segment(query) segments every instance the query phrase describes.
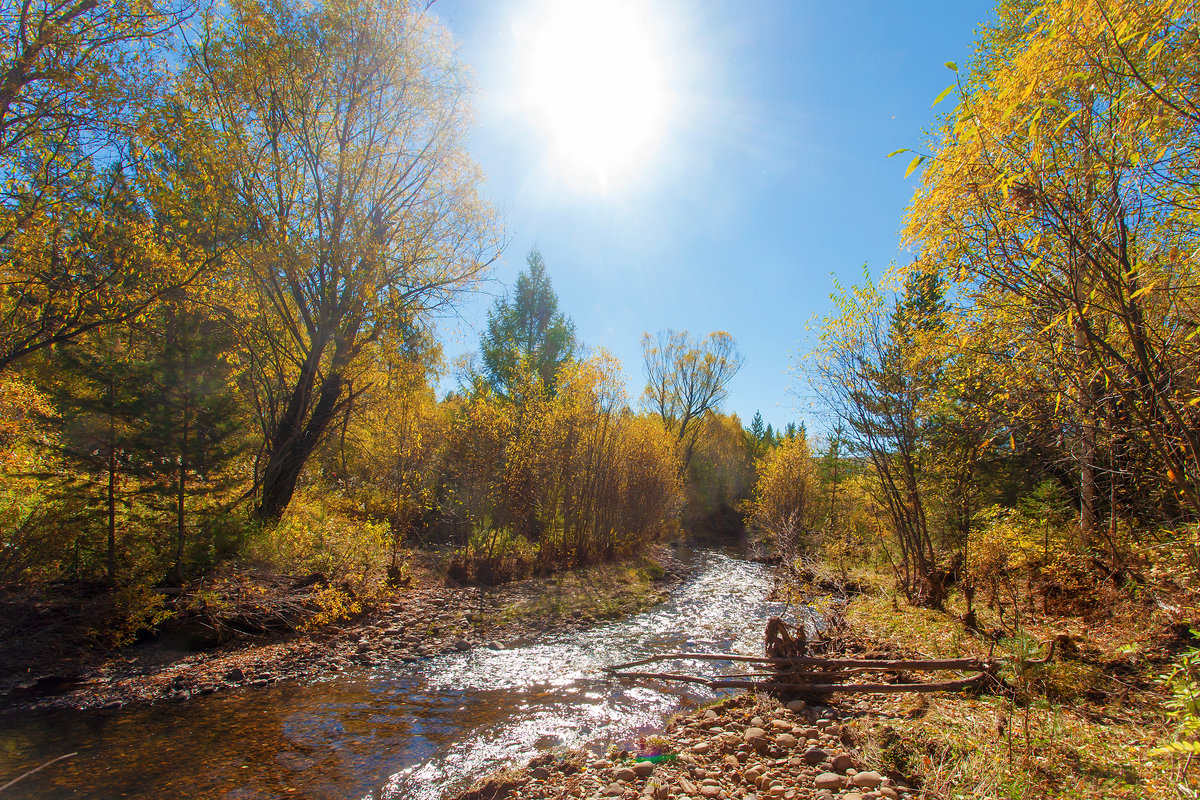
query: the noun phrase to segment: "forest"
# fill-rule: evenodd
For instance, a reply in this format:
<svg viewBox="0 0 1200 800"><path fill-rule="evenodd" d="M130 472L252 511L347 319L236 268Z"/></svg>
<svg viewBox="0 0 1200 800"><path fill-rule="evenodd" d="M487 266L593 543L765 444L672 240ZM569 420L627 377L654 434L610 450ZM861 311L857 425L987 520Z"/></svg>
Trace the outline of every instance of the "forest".
<svg viewBox="0 0 1200 800"><path fill-rule="evenodd" d="M1171 0L1002 0L978 35L970 63L948 63L937 124L923 142L890 154L920 179L901 224L906 258L833 291L833 312L814 321L815 347L794 355L800 393L818 398L806 421L778 430L724 411L724 399L745 360L730 332L646 331L640 364L623 364L597 343L582 342L550 279L559 267L532 249L514 285L494 301L474 354L448 365L436 322L473 294L505 251L507 234L468 149L473 84L448 31L420 5L400 0L235 0L219 13L177 0L68 0L4 6L0 130L0 579L5 604L84 595L100 607L75 645L103 651L148 639L220 579L280 576L323 586L294 627L345 622L404 594L431 560L453 585L490 586L639 558L664 541L741 536L792 580L867 598L849 618L912 642L953 629L956 649L1000 650L1032 664L1044 639L1066 650L1104 650L1076 671L1018 671L1009 707L1008 764L1021 713L1028 766L1032 710L1050 720L1063 704L1092 702L1138 735L1155 719L1154 756L1184 797L1200 728L1198 601L1200 561L1200 98L1200 31L1192 5ZM1156 656L1091 641L1105 625L1161 636ZM1021 780L1011 796L1037 796L1056 783L1030 766ZM642 396L629 396L627 373L645 377Z"/></svg>

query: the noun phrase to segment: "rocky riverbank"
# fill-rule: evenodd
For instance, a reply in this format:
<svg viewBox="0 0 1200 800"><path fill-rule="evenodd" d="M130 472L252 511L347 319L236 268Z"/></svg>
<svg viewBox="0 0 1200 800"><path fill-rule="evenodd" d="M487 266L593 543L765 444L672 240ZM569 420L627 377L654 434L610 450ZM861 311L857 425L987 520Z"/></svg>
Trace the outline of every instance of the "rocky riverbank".
<svg viewBox="0 0 1200 800"><path fill-rule="evenodd" d="M551 798L619 798L623 800L896 800L914 795L915 791L901 777L867 769L855 748L856 737L846 719L857 715L860 707L807 706L802 700L783 704L772 697L741 694L674 719L661 735L644 738L633 751L622 751L598 760L578 751L539 757L524 768L495 775L457 796L454 800L547 800Z"/></svg>
<svg viewBox="0 0 1200 800"><path fill-rule="evenodd" d="M13 669L0 686L0 700L8 710L39 708L117 709L129 704L185 700L196 695L263 686L280 681L321 679L363 665L412 661L481 646L499 649L530 642L554 632L580 628L602 620L636 612L665 598L666 592L684 578L688 569L666 548L657 549L639 564L603 565L558 576L487 588L434 585L409 589L353 621L279 636L270 641L238 641L198 652L182 652L161 641L119 649L94 662L27 666L24 675Z"/></svg>

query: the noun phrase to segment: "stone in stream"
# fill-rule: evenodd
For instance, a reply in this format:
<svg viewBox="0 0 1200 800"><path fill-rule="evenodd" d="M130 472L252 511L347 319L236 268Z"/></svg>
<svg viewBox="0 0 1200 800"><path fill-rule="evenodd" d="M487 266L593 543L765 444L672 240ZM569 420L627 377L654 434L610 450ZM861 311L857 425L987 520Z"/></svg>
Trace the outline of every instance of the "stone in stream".
<svg viewBox="0 0 1200 800"><path fill-rule="evenodd" d="M825 761L828 757L828 752L819 748L814 747L806 750L803 756L805 762L811 766L815 766Z"/></svg>
<svg viewBox="0 0 1200 800"><path fill-rule="evenodd" d="M644 778L649 776L654 772L655 765L652 761L638 761L633 766L633 770L638 777Z"/></svg>
<svg viewBox="0 0 1200 800"><path fill-rule="evenodd" d="M848 754L840 753L833 757L832 762L832 767L835 772L842 773L851 768L853 764L852 758Z"/></svg>
<svg viewBox="0 0 1200 800"><path fill-rule="evenodd" d="M815 778L814 784L817 789L825 789L832 790L842 788L843 784L843 779L840 775L830 772L826 772L819 775Z"/></svg>
<svg viewBox="0 0 1200 800"><path fill-rule="evenodd" d="M779 747L790 750L796 746L797 742L796 737L789 733L780 733L775 738L775 742Z"/></svg>
<svg viewBox="0 0 1200 800"><path fill-rule="evenodd" d="M790 711L797 713L802 712L806 707L805 701L801 700L794 700L786 703L786 708Z"/></svg>
<svg viewBox="0 0 1200 800"><path fill-rule="evenodd" d="M627 767L622 767L614 770L614 776L617 780L627 782L636 780L638 776L634 769Z"/></svg>

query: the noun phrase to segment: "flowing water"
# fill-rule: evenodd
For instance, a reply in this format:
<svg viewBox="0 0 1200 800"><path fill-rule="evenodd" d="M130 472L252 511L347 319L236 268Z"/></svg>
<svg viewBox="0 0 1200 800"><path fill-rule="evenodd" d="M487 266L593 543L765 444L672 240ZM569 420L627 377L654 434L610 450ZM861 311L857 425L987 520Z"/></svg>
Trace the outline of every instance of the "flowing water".
<svg viewBox="0 0 1200 800"><path fill-rule="evenodd" d="M410 664L378 665L306 685L289 684L196 697L184 702L111 712L60 712L0 716L0 784L60 754L78 752L2 792L3 798L220 798L227 800L270 798L437 798L499 768L528 760L542 750L560 746L601 748L632 741L640 733L658 728L673 713L714 697L707 689L612 680L602 668L664 651L760 653L764 619L783 612L783 605L766 602L770 579L768 568L711 550L693 554L695 572L666 602L628 618L557 636L542 643L500 651L480 649ZM687 670L711 674L730 671L728 662L688 662Z"/></svg>

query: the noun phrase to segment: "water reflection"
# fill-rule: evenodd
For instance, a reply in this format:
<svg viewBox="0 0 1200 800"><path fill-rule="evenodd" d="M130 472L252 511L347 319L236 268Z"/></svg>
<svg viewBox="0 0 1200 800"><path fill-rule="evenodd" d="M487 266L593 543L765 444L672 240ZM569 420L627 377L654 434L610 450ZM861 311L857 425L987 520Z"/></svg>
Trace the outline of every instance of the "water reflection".
<svg viewBox="0 0 1200 800"><path fill-rule="evenodd" d="M765 568L720 553L701 552L697 574L662 604L632 618L601 625L540 644L504 651L478 650L413 664L383 665L305 686L287 685L195 698L189 701L115 713L53 713L0 717L0 783L55 756L76 750L80 754L23 781L5 793L6 798L76 797L81 798L189 797L246 800L262 798L435 798L507 763L520 762L549 747L606 746L659 726L665 717L712 695L702 687L656 687L611 681L601 668L665 650L758 652L764 615L780 613L782 606L765 602L770 576ZM708 672L728 671L728 663L691 662L689 669Z"/></svg>

